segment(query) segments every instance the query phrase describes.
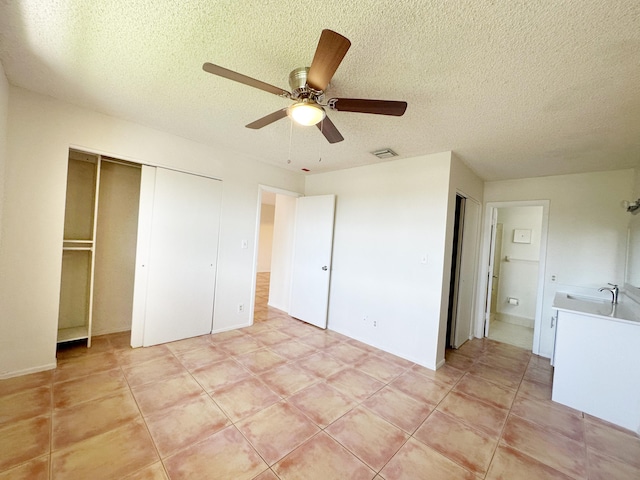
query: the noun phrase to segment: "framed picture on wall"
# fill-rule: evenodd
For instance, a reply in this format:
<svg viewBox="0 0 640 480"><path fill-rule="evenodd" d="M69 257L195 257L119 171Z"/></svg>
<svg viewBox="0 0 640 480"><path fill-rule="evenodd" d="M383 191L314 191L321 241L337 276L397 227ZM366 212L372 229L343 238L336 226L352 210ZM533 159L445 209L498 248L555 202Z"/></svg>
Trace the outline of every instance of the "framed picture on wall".
<svg viewBox="0 0 640 480"><path fill-rule="evenodd" d="M513 243L521 243L530 244L531 242L531 229L514 229L513 239Z"/></svg>

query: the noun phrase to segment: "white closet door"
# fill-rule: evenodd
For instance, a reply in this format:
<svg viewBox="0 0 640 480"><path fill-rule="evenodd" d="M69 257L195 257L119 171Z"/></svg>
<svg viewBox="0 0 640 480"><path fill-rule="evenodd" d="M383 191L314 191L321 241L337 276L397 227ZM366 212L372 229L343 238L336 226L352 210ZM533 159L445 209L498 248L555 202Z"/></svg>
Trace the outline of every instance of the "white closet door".
<svg viewBox="0 0 640 480"><path fill-rule="evenodd" d="M335 205L335 195L330 195L303 197L297 199L294 241L294 256L293 261L291 298L289 314L294 317L321 328L326 328L327 322L329 288L330 284Z"/></svg>
<svg viewBox="0 0 640 480"><path fill-rule="evenodd" d="M148 346L211 333L216 271L222 186L220 181L208 178L165 169L156 168L153 198L153 210L151 218L148 254L146 262L147 278L142 345Z"/></svg>

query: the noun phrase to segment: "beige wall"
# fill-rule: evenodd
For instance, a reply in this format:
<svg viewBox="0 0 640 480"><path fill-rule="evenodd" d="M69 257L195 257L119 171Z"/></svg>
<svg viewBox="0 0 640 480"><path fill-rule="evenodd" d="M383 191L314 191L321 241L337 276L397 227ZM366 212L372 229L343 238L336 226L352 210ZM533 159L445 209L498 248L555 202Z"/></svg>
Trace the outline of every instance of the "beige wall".
<svg viewBox="0 0 640 480"><path fill-rule="evenodd" d="M4 210L2 220L2 242L0 246L0 324L0 377L54 367L55 358L67 161L69 147L73 146L127 160L179 169L223 179L223 202L214 323L214 329L219 331L250 324L250 311L237 313L238 303L250 304L252 290L258 195L258 186L262 184L299 192L303 192L304 178L298 175L237 154L78 107L10 86ZM244 239L250 241L247 250L240 247Z"/></svg>
<svg viewBox="0 0 640 480"><path fill-rule="evenodd" d="M274 223L275 205L262 204L261 209L258 253L257 272L271 272L271 262L273 241L274 229Z"/></svg>
<svg viewBox="0 0 640 480"><path fill-rule="evenodd" d="M7 148L8 122L9 93L9 85L7 80L1 62L0 64L0 245L2 241L2 218L4 199L4 182Z"/></svg>

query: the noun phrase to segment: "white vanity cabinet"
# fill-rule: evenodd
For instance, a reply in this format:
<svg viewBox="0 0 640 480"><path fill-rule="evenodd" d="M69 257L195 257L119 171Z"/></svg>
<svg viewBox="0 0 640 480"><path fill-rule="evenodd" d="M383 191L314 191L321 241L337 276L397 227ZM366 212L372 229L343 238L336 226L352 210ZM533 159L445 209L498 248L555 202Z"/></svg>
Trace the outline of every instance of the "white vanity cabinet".
<svg viewBox="0 0 640 480"><path fill-rule="evenodd" d="M600 302L579 302L568 295L559 293L553 303L558 312L554 359L553 400L628 429L640 434L640 322L637 318L638 304L628 299L624 305L618 305L619 311L614 310L613 305Z"/></svg>

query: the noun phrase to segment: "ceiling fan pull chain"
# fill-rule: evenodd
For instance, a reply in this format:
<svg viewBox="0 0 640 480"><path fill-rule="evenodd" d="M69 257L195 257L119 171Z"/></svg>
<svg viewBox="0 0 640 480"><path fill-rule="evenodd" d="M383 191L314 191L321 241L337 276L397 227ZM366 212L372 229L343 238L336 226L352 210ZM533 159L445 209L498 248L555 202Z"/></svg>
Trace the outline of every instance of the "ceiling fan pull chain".
<svg viewBox="0 0 640 480"><path fill-rule="evenodd" d="M322 138L320 138L319 141L319 152L318 150L319 156L319 164L322 160L322 156L321 154L322 146ZM324 118L323 118L320 124L321 128L320 129L322 133L324 126Z"/></svg>
<svg viewBox="0 0 640 480"><path fill-rule="evenodd" d="M294 121L290 120L290 135L289 146L288 155L287 164L291 164L291 160L292 140L293 126L293 122Z"/></svg>

